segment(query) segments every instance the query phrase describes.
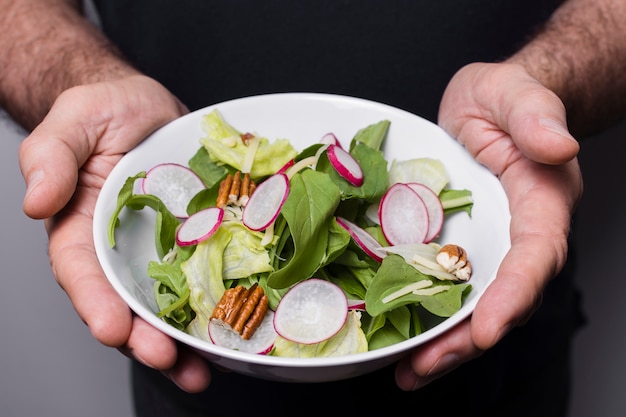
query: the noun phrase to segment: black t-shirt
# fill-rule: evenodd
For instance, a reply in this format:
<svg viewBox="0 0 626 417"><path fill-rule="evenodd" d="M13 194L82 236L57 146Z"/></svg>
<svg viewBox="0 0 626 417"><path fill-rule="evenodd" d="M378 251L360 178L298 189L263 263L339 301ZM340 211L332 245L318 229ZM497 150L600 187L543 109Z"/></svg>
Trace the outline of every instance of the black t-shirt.
<svg viewBox="0 0 626 417"><path fill-rule="evenodd" d="M504 59L526 42L559 4L561 0L403 0L399 1L327 0L308 1L280 0L265 1L253 0L216 1L204 0L96 0L104 31L141 70L160 81L193 110L224 100L263 93L295 91L338 93L366 98L394 105L435 121L440 98L447 83L456 70L471 61L491 61Z"/></svg>

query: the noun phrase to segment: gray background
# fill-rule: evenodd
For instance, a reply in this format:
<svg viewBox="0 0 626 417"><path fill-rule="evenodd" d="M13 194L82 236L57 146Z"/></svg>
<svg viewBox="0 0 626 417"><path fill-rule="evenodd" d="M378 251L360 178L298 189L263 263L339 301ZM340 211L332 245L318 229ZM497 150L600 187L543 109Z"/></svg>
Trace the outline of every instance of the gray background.
<svg viewBox="0 0 626 417"><path fill-rule="evenodd" d="M21 210L24 186L16 158L18 146L25 134L0 110L0 164L3 201L1 211L4 229L1 249L2 283L0 290L0 417L92 417L131 417L131 403L128 360L114 349L106 348L95 341L75 313L68 299L51 274L47 258L46 237L42 222L28 219ZM588 324L578 335L574 347L574 380L571 417L621 417L626 415L626 404L623 400L623 389L626 385L626 339L622 317L626 287L622 253L626 247L622 240L626 231L624 182L626 171L623 156L626 149L626 122L604 134L584 143L580 159L586 178L586 192L579 210L578 246L580 261L577 279L583 291Z"/></svg>

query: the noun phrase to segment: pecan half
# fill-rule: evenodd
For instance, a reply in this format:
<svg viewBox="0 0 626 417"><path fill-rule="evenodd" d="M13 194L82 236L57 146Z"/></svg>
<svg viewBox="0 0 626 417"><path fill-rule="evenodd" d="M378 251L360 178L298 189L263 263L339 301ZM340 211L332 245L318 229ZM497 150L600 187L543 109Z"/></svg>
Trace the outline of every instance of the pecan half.
<svg viewBox="0 0 626 417"><path fill-rule="evenodd" d="M228 205L233 205L242 207L246 205L250 196L256 187L255 182L250 177L249 173L245 173L241 179L241 172L237 171L234 175L228 174L226 178L221 182L218 190L218 194L216 202L217 207L223 208Z"/></svg>
<svg viewBox="0 0 626 417"><path fill-rule="evenodd" d="M254 333L263 319L268 309L268 298L264 293L263 289L256 283L249 288L240 285L226 290L211 315L210 320L216 319L221 320L239 334L245 339L249 339Z"/></svg>
<svg viewBox="0 0 626 417"><path fill-rule="evenodd" d="M248 145L248 142L255 137L255 135L251 133L247 132L248 133L244 133L240 134L240 136L244 145Z"/></svg>

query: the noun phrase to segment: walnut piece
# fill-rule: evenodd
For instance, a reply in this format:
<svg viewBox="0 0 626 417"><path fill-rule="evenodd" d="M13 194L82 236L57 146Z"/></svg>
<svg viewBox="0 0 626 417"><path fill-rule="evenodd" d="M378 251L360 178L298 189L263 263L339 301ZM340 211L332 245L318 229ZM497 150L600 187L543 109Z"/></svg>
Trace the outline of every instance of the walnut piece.
<svg viewBox="0 0 626 417"><path fill-rule="evenodd" d="M241 285L227 289L214 309L210 319L221 320L239 334L245 339L250 339L262 321L268 309L268 305L269 301L262 288L256 283L248 289Z"/></svg>
<svg viewBox="0 0 626 417"><path fill-rule="evenodd" d="M466 251L460 246L452 244L447 244L441 247L436 256L437 263L443 267L448 272L456 276L459 280L466 281L470 279L472 271L471 264L467 257Z"/></svg>

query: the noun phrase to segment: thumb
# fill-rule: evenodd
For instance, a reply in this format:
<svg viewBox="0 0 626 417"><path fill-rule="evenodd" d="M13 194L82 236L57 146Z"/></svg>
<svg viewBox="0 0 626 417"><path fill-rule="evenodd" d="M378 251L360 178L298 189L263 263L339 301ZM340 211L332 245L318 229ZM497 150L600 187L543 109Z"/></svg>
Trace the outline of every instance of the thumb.
<svg viewBox="0 0 626 417"><path fill-rule="evenodd" d="M83 161L87 158L91 151L86 139L82 140L79 135L82 129L76 129L75 125L66 123L52 111L44 120L21 144L19 150L19 164L27 187L23 204L23 210L30 218L41 219L52 216L68 203L76 188L78 176L78 170Z"/></svg>
<svg viewBox="0 0 626 417"><path fill-rule="evenodd" d="M447 131L471 149L474 156L483 151L494 137L501 138L499 133L503 132L512 139L516 147L529 159L544 164L561 164L573 159L579 151L579 143L568 133L565 106L558 96L530 75L521 65L511 64L501 64L471 63L460 69L451 80L442 97L439 115L439 124ZM502 155L498 155L496 159L502 159Z"/></svg>
<svg viewBox="0 0 626 417"><path fill-rule="evenodd" d="M509 114L508 126L511 137L522 153L530 159L543 164L561 164L569 161L575 157L579 151L580 145L569 132L567 126L565 108L557 96L537 83L536 86L518 92L516 103Z"/></svg>

